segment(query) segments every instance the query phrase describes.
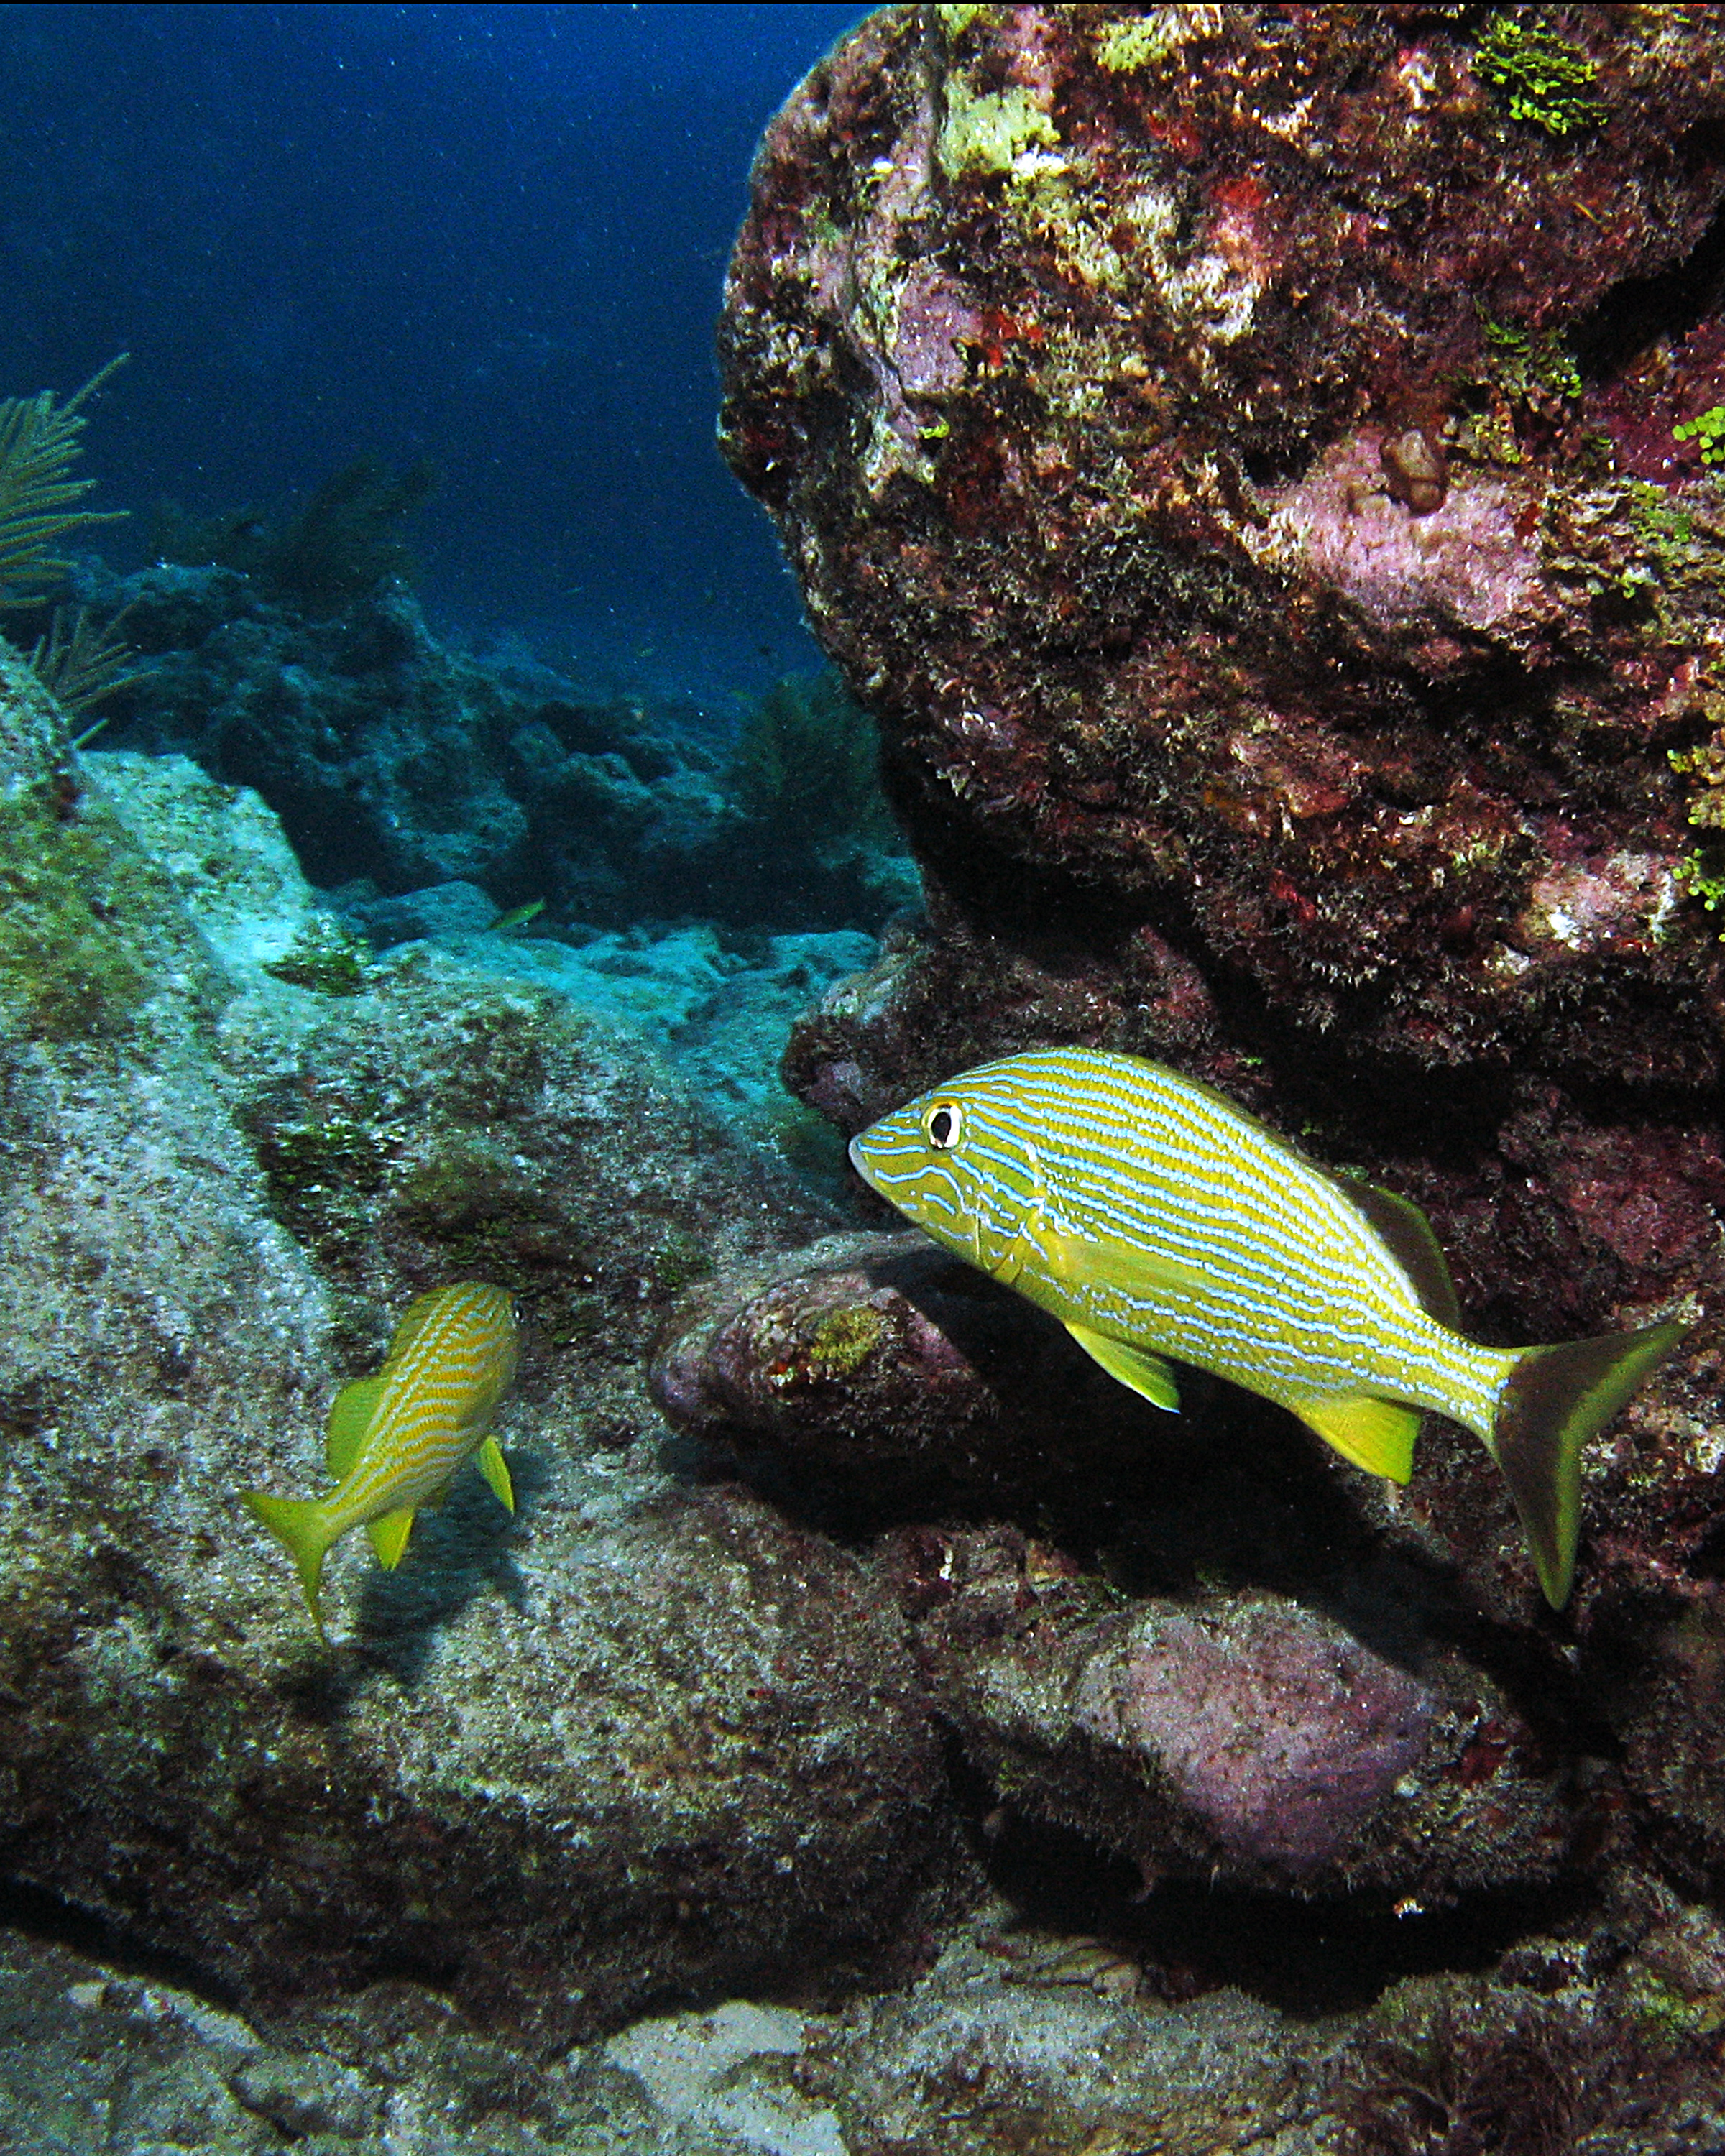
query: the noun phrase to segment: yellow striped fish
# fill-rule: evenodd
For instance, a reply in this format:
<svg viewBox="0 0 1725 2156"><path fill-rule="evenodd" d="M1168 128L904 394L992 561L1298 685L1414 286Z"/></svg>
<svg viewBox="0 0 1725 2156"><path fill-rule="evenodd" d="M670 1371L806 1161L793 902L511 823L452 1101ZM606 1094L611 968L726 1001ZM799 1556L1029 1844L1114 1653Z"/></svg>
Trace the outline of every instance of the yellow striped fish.
<svg viewBox="0 0 1725 2156"><path fill-rule="evenodd" d="M517 1327L509 1296L495 1287L470 1282L444 1286L416 1297L401 1318L383 1365L374 1376L351 1382L337 1394L326 1424L326 1464L338 1486L321 1498L295 1501L247 1490L244 1500L255 1517L284 1543L296 1564L314 1622L323 1636L317 1592L327 1549L352 1528L364 1524L382 1565L392 1570L402 1557L417 1507L439 1498L459 1468L472 1456L500 1501L512 1512L515 1503L507 1467L489 1427L498 1401L515 1372Z"/></svg>
<svg viewBox="0 0 1725 2156"><path fill-rule="evenodd" d="M852 1141L851 1162L872 1188L945 1246L1053 1313L1109 1374L1163 1409L1178 1407L1171 1355L1281 1404L1351 1461L1400 1483L1408 1481L1422 1412L1438 1412L1478 1435L1507 1478L1547 1600L1560 1608L1570 1594L1579 1526L1580 1451L1684 1335L1679 1322L1559 1345L1504 1350L1474 1343L1455 1329L1459 1313L1444 1257L1424 1214L1389 1191L1332 1176L1212 1087L1130 1055L1067 1048L1020 1054L963 1074L886 1116Z"/></svg>

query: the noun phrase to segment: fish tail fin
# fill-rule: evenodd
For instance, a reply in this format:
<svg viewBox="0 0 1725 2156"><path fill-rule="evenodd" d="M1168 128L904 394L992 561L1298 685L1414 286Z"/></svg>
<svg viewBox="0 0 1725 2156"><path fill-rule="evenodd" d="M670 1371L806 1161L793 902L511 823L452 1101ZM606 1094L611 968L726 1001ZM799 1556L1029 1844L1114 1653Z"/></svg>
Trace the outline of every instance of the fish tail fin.
<svg viewBox="0 0 1725 2156"><path fill-rule="evenodd" d="M243 1492L244 1502L256 1520L280 1540L295 1563L311 1614L321 1639L326 1639L319 1607L319 1582L326 1552L336 1536L331 1527L327 1510L321 1501L287 1499L248 1489Z"/></svg>
<svg viewBox="0 0 1725 2156"><path fill-rule="evenodd" d="M1637 1330L1566 1343L1529 1348L1522 1352L1502 1392L1489 1446L1507 1481L1547 1601L1554 1608L1562 1608L1570 1594L1579 1530L1581 1453L1588 1440L1600 1431L1684 1336L1687 1327L1671 1321Z"/></svg>

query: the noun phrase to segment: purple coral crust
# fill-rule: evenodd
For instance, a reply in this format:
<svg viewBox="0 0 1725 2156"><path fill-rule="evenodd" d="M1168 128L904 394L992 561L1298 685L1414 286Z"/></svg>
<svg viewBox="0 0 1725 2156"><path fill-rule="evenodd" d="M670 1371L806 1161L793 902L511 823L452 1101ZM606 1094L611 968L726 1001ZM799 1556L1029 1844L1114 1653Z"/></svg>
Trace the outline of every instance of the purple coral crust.
<svg viewBox="0 0 1725 2156"><path fill-rule="evenodd" d="M1141 1621L1116 1652L1091 1662L1079 1684L1075 1723L1098 1742L1136 1753L1166 1776L1193 1815L1231 1853L1307 1872L1333 1861L1422 1755L1432 1717L1433 1698L1415 1680L1346 1636L1332 1636L1299 1611L1247 1605L1222 1626L1181 1614Z"/></svg>
<svg viewBox="0 0 1725 2156"><path fill-rule="evenodd" d="M1468 1889L1551 1879L1584 1839L1599 1833L1600 1798L1544 1746L1502 1688L1480 1666L1427 1640L1412 1669L1314 1609L1276 1594L1246 1594L1181 1604L1157 1596L1125 1604L1057 1553L1004 1531L917 1530L889 1539L880 1558L916 1630L919 1662L939 1709L1009 1804L1027 1817L1074 1828L1137 1862L1148 1881L1167 1874L1317 1894L1370 1889L1444 1898Z"/></svg>

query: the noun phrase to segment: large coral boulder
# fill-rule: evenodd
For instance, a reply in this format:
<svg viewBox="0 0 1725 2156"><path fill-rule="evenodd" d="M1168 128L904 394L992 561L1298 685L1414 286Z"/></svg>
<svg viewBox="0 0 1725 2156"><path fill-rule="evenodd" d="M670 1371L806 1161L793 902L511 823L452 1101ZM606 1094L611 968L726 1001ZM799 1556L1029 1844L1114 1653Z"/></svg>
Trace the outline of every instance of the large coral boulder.
<svg viewBox="0 0 1725 2156"><path fill-rule="evenodd" d="M874 14L802 85L768 131L732 270L723 331L725 449L777 521L819 635L883 723L897 797L925 862L952 895L1019 937L1059 918L1111 957L1147 921L1287 1020L1410 1065L1518 1062L1669 1084L1717 1072L1718 953L1676 878L1692 837L1671 755L1692 756L1704 795L1721 709L1713 662L1725 607L1711 568L1725 520L1692 421L1725 387L1716 240L1725 32L1704 10L1579 8L1478 18L1408 8L901 8Z"/></svg>
<svg viewBox="0 0 1725 2156"><path fill-rule="evenodd" d="M819 634L880 721L890 781L927 875L929 912L795 1030L785 1069L794 1090L849 1132L957 1068L1064 1040L1150 1054L1224 1088L1328 1163L1380 1180L1425 1207L1451 1259L1470 1332L1515 1344L1682 1317L1690 1342L1589 1458L1582 1597L1704 1593L1721 1457L1716 1369L1725 1137L1718 1111L1725 961L1705 898L1722 880L1725 496L1714 474L1725 381L1723 33L1712 16L1686 11L1024 8L882 9L818 67L768 130L732 266L722 333L726 453L776 519ZM1466 1570L1471 1595L1516 1623L1522 1566L1489 1460L1432 1430L1408 1504L1378 1519Z"/></svg>

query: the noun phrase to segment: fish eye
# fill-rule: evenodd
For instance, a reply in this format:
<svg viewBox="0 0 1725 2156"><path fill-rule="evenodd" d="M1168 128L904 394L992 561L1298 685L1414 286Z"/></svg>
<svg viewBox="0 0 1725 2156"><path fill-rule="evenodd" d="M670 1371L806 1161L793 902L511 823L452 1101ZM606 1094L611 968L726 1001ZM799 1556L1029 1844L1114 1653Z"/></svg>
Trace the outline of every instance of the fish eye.
<svg viewBox="0 0 1725 2156"><path fill-rule="evenodd" d="M942 1101L932 1104L925 1112L922 1120L923 1134L932 1148L937 1151L949 1150L957 1144L962 1130L962 1111L956 1103Z"/></svg>

